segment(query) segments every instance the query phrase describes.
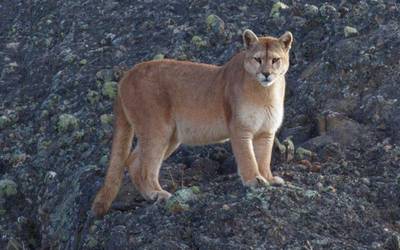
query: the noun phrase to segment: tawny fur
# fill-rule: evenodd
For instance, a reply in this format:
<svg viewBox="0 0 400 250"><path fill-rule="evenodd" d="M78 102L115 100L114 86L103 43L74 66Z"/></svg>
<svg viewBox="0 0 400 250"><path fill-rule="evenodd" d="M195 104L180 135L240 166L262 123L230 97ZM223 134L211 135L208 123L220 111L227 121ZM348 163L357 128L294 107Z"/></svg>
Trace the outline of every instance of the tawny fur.
<svg viewBox="0 0 400 250"><path fill-rule="evenodd" d="M289 51L293 36L288 32L279 38L267 37L257 37L250 30L246 30L243 35L245 50L239 53L223 66L219 66L171 60L152 61L139 64L125 74L119 85L118 94L115 104L115 122L111 158L104 184L93 202L92 209L96 215L101 216L108 211L119 190L125 166L128 167L130 176L135 186L146 199L168 199L171 195L160 186L158 177L161 164L181 143L193 145L215 143L230 139L240 175L245 185L255 185L260 182L283 183L282 179L273 176L270 169L271 153L275 134L282 122L285 90L285 75L289 66ZM136 148L129 154L133 137L133 130L138 140Z"/></svg>

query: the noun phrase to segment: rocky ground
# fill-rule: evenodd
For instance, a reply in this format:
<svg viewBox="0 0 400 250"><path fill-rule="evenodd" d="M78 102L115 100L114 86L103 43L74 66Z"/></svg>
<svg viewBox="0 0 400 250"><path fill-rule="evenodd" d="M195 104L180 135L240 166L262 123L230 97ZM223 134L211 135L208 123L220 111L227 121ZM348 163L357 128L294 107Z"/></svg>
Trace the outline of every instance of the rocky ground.
<svg viewBox="0 0 400 250"><path fill-rule="evenodd" d="M170 0L112 1L81 0L73 1L3 0L0 4L0 216L0 249L320 249L400 249L400 104L400 4L395 1L372 0L362 1L343 0L324 3L318 1L290 0L283 3L266 0L214 1L201 0L189 1ZM122 71L141 61L166 58L221 64L242 48L240 34L247 27L259 34L279 36L286 30L291 30L295 38L291 54L291 68L287 76L288 87L285 120L275 144L273 170L288 182L284 186L247 189L241 185L229 144L195 147L182 146L163 166L161 176L162 184L176 195L164 205L145 202L136 192L127 177L111 211L102 219L94 219L89 212L91 200L103 181L110 149L112 132L112 101L115 96L115 88Z"/></svg>

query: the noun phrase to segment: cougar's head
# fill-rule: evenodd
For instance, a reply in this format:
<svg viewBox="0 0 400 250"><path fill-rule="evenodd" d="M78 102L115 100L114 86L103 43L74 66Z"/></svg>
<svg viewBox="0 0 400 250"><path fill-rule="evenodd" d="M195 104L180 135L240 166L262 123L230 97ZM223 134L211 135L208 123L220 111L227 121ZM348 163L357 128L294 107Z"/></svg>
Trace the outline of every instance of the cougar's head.
<svg viewBox="0 0 400 250"><path fill-rule="evenodd" d="M285 32L281 37L277 38L268 36L264 37L257 37L251 30L247 29L243 33L243 41L245 48L245 52L244 67L247 72L256 79L257 79L260 84L265 87L271 86L279 76L283 76L287 71L289 67L289 52L293 39L291 32Z"/></svg>

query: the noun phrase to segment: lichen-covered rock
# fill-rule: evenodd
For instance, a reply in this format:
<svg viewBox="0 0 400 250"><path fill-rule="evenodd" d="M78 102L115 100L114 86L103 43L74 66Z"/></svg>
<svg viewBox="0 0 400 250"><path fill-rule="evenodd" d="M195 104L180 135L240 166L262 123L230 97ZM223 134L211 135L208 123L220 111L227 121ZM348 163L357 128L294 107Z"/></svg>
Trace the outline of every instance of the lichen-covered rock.
<svg viewBox="0 0 400 250"><path fill-rule="evenodd" d="M78 128L79 124L78 120L74 115L70 114L63 114L59 116L57 125L57 129L62 132L65 131L73 130Z"/></svg>
<svg viewBox="0 0 400 250"><path fill-rule="evenodd" d="M165 206L168 212L174 213L184 211L189 209L190 207L189 203L197 199L197 195L200 193L200 189L198 187L194 186L195 187L181 189L175 192L173 196L168 199Z"/></svg>
<svg viewBox="0 0 400 250"><path fill-rule="evenodd" d="M100 116L100 120L102 124L107 125L111 124L113 120L113 115L111 114L104 114Z"/></svg>
<svg viewBox="0 0 400 250"><path fill-rule="evenodd" d="M304 196L310 199L314 199L314 198L318 197L319 193L317 191L311 190L307 190L304 192Z"/></svg>
<svg viewBox="0 0 400 250"><path fill-rule="evenodd" d="M104 83L102 90L102 94L110 99L114 99L116 97L117 93L117 82L112 81L108 81Z"/></svg>
<svg viewBox="0 0 400 250"><path fill-rule="evenodd" d="M0 129L3 129L11 123L11 119L4 115L3 115L1 116L0 117Z"/></svg>
<svg viewBox="0 0 400 250"><path fill-rule="evenodd" d="M153 60L161 60L165 58L165 55L160 53L158 54L156 54L153 58Z"/></svg>
<svg viewBox="0 0 400 250"><path fill-rule="evenodd" d="M97 91L91 90L89 90L87 94L87 98L91 105L92 104L96 104L100 99L100 95Z"/></svg>
<svg viewBox="0 0 400 250"><path fill-rule="evenodd" d="M317 6L310 4L305 4L304 8L304 12L306 16L313 17L318 15L319 13L319 8Z"/></svg>
<svg viewBox="0 0 400 250"><path fill-rule="evenodd" d="M18 187L17 183L12 180L8 179L4 179L0 180L0 198L6 197L10 197L15 195L18 193L17 188Z"/></svg>
<svg viewBox="0 0 400 250"><path fill-rule="evenodd" d="M305 149L301 147L300 147L296 148L296 150L295 155L297 160L305 160L303 159L311 160L313 156L313 153L309 150Z"/></svg>
<svg viewBox="0 0 400 250"><path fill-rule="evenodd" d="M289 6L282 2L278 1L274 3L271 9L269 16L275 18L276 18L280 16L280 11L286 9L290 8L289 7Z"/></svg>
<svg viewBox="0 0 400 250"><path fill-rule="evenodd" d="M325 17L326 18L330 18L337 17L338 15L338 13L336 9L333 5L326 3L325 3L319 8L321 16Z"/></svg>
<svg viewBox="0 0 400 250"><path fill-rule="evenodd" d="M207 16L206 22L208 30L220 35L224 34L225 30L225 24L223 20L218 16L214 14L210 14L212 15Z"/></svg>
<svg viewBox="0 0 400 250"><path fill-rule="evenodd" d="M206 47L207 43L207 42L203 40L200 36L193 36L191 40L191 43L195 45L198 48Z"/></svg>
<svg viewBox="0 0 400 250"><path fill-rule="evenodd" d="M345 26L344 29L344 34L346 38L349 37L355 36L358 35L358 30L356 28L348 26Z"/></svg>

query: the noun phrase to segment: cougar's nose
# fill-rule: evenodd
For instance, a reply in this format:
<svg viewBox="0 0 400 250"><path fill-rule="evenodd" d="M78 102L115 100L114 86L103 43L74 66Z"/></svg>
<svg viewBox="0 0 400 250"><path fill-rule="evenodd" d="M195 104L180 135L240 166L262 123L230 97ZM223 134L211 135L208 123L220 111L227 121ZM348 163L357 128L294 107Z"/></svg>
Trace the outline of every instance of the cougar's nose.
<svg viewBox="0 0 400 250"><path fill-rule="evenodd" d="M268 78L270 75L270 73L266 72L261 73L263 74L265 78Z"/></svg>

